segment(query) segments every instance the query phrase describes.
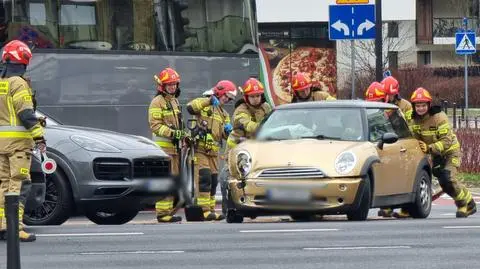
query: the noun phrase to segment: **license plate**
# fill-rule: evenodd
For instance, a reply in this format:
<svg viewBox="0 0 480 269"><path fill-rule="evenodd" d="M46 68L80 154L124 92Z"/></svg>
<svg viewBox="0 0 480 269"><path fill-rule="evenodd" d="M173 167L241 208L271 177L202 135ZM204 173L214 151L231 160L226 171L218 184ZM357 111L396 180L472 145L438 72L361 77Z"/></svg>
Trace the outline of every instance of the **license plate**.
<svg viewBox="0 0 480 269"><path fill-rule="evenodd" d="M302 203L309 202L311 199L311 193L309 190L299 189L282 189L276 188L278 189L271 189L267 191L267 196L270 201L278 202L293 203Z"/></svg>

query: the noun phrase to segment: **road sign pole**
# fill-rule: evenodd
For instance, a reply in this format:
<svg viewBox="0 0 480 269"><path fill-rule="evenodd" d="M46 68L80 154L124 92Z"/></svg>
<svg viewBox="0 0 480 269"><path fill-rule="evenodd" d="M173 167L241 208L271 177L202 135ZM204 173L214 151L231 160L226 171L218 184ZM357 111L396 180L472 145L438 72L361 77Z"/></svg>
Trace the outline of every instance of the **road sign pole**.
<svg viewBox="0 0 480 269"><path fill-rule="evenodd" d="M352 88L351 99L353 100L355 97L355 52L355 42L352 38L351 43L351 70Z"/></svg>
<svg viewBox="0 0 480 269"><path fill-rule="evenodd" d="M468 55L464 55L464 59L465 59L464 63L464 67L465 85L465 114L468 121L468 59ZM468 122L467 123L468 125Z"/></svg>
<svg viewBox="0 0 480 269"><path fill-rule="evenodd" d="M375 32L376 30L375 43L375 47L376 63L375 68L376 80L380 82L382 80L383 74L383 52L382 54L383 48L382 50L383 45L382 22L382 1L380 0L376 0L375 3L375 21L376 27Z"/></svg>

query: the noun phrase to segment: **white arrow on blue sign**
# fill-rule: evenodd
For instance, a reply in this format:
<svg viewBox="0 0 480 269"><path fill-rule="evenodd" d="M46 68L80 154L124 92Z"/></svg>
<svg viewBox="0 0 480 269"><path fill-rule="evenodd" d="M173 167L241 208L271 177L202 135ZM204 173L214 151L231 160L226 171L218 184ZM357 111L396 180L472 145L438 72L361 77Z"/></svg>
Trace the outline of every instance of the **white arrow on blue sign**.
<svg viewBox="0 0 480 269"><path fill-rule="evenodd" d="M375 5L329 5L329 40L342 40L365 39L375 39Z"/></svg>
<svg viewBox="0 0 480 269"><path fill-rule="evenodd" d="M476 36L475 32L471 31L463 31L461 32L457 32L456 35L456 40L455 47L456 53L460 55L471 54L475 54L476 52Z"/></svg>

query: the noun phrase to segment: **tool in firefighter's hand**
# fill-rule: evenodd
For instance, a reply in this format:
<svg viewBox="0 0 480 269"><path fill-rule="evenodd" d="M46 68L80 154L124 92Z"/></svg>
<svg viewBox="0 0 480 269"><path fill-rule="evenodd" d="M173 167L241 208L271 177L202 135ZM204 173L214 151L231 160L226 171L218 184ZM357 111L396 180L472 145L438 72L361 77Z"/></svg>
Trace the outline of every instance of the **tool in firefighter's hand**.
<svg viewBox="0 0 480 269"><path fill-rule="evenodd" d="M38 120L40 124L42 127L46 127L46 121L47 117L39 117Z"/></svg>
<svg viewBox="0 0 480 269"><path fill-rule="evenodd" d="M51 174L55 172L57 167L55 160L48 157L44 151L41 155L42 155L42 164L41 162L42 171L46 174Z"/></svg>
<svg viewBox="0 0 480 269"><path fill-rule="evenodd" d="M182 152L182 179L185 185L188 186L185 191L187 193L185 201L185 214L187 221L204 221L203 211L201 207L197 203L198 191L198 187L195 183L195 166L195 151L196 141L198 137L198 133L200 130L197 119L189 119L187 122L187 128L191 131L191 135L192 136L188 137L189 143L187 143L188 147L185 148Z"/></svg>

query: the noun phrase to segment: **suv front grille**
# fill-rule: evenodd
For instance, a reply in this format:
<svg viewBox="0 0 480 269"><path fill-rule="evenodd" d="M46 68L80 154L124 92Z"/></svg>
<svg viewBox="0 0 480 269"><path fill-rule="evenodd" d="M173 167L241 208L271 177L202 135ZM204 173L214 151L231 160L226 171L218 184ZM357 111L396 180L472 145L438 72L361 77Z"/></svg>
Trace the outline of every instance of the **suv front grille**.
<svg viewBox="0 0 480 269"><path fill-rule="evenodd" d="M162 177L166 177L170 176L171 171L170 166L170 159L166 158L145 158L141 159L134 159L134 165L133 178L141 178Z"/></svg>
<svg viewBox="0 0 480 269"><path fill-rule="evenodd" d="M122 181L131 177L131 166L129 160L120 158L98 158L93 161L93 169L95 177L100 180L118 181Z"/></svg>
<svg viewBox="0 0 480 269"><path fill-rule="evenodd" d="M294 168L278 168L266 169L261 172L258 178L321 178L325 177L324 173L320 170L316 168L310 167L296 167Z"/></svg>

